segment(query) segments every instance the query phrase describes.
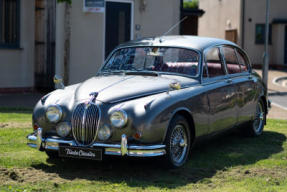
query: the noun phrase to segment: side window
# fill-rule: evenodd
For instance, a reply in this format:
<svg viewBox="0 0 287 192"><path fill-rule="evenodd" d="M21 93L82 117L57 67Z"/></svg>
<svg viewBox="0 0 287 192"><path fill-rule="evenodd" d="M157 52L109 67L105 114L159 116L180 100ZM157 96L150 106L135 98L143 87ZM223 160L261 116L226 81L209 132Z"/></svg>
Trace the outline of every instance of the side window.
<svg viewBox="0 0 287 192"><path fill-rule="evenodd" d="M241 72L240 67L238 63L237 57L234 48L225 46L226 47L222 47L222 51L224 56L227 69L227 70L229 74L233 74L240 73Z"/></svg>
<svg viewBox="0 0 287 192"><path fill-rule="evenodd" d="M215 47L208 50L205 55L205 62L207 66L208 70L208 73L209 77L215 77L225 75L225 71L220 57L220 53L219 48Z"/></svg>
<svg viewBox="0 0 287 192"><path fill-rule="evenodd" d="M242 72L244 72L248 71L248 60L244 53L238 49L236 49L238 60L240 67Z"/></svg>

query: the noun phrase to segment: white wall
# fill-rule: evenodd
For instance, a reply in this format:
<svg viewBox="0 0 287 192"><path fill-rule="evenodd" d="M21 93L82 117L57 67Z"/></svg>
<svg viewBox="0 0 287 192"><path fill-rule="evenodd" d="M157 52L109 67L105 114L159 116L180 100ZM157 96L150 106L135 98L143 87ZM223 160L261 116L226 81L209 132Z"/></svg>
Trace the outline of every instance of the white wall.
<svg viewBox="0 0 287 192"><path fill-rule="evenodd" d="M95 75L101 65L103 64L104 58L105 30L104 32L105 20L105 13L83 13L83 0L72 0L71 21L71 40L69 84L73 84L84 80ZM134 39L138 37L147 37L161 35L169 29L174 24L179 21L180 13L180 0L146 0L147 3L145 11L140 12L140 0L129 0L133 2L134 8L134 26L132 26L134 30ZM63 42L64 37L63 24L64 20L63 15L63 5L58 4L57 9L57 23L56 51L56 73L63 74ZM169 34L179 34L179 29L177 28ZM140 25L141 29L138 31L135 30L135 25Z"/></svg>
<svg viewBox="0 0 287 192"><path fill-rule="evenodd" d="M34 85L34 18L35 12L34 14L35 7L34 0L30 0L28 1L20 1L21 4L20 9L20 49L4 49L0 48L0 88L32 88Z"/></svg>

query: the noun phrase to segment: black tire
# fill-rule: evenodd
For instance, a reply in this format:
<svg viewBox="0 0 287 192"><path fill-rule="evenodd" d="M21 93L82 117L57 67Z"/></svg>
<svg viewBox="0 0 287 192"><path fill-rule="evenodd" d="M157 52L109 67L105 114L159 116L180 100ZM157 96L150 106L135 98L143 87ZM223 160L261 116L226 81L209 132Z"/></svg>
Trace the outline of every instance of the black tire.
<svg viewBox="0 0 287 192"><path fill-rule="evenodd" d="M58 152L54 151L49 151L47 150L45 151L47 155L49 158L50 159L58 159L59 157Z"/></svg>
<svg viewBox="0 0 287 192"><path fill-rule="evenodd" d="M171 121L169 125L165 141L166 149L165 161L167 166L171 168L177 168L182 166L186 163L190 156L191 146L191 137L190 132L189 125L187 121L184 117L180 115L176 115Z"/></svg>
<svg viewBox="0 0 287 192"><path fill-rule="evenodd" d="M245 128L244 126L243 132L244 130L244 135L250 137L255 137L259 136L263 133L264 127L266 120L266 113L263 101L260 99L257 104L256 107L256 109L253 121L251 121Z"/></svg>

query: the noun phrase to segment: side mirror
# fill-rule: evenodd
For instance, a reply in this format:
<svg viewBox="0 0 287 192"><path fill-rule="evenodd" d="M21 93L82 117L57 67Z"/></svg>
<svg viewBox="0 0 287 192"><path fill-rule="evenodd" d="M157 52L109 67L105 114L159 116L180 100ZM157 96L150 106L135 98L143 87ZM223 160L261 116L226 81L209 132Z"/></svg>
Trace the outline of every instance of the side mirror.
<svg viewBox="0 0 287 192"><path fill-rule="evenodd" d="M180 90L181 89L181 85L177 82L175 83L173 83L169 84L170 89L173 90Z"/></svg>
<svg viewBox="0 0 287 192"><path fill-rule="evenodd" d="M181 87L180 83L176 82L174 83L170 83L169 86L169 90L168 88L167 92L169 95L169 91L176 90L180 90L181 88Z"/></svg>
<svg viewBox="0 0 287 192"><path fill-rule="evenodd" d="M53 79L56 89L64 89L65 87L63 83L63 78L59 75L55 75Z"/></svg>

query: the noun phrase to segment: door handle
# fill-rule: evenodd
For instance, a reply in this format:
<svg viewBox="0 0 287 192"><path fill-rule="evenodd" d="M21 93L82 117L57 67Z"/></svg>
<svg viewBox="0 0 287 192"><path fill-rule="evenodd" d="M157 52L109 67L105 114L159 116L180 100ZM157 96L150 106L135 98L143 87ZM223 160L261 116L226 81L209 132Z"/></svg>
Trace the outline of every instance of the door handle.
<svg viewBox="0 0 287 192"><path fill-rule="evenodd" d="M228 83L232 83L232 79L228 79L224 82Z"/></svg>

